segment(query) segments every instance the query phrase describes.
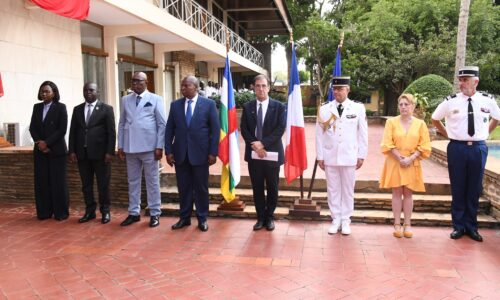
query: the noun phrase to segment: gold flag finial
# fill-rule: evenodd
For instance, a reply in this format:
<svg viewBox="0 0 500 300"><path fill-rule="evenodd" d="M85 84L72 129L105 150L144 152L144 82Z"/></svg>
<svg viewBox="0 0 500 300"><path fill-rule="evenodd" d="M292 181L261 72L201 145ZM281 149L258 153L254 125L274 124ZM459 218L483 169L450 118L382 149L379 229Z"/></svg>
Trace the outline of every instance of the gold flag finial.
<svg viewBox="0 0 500 300"><path fill-rule="evenodd" d="M343 47L344 37L344 31L342 31L340 35L340 39L339 46L337 47L341 48Z"/></svg>
<svg viewBox="0 0 500 300"><path fill-rule="evenodd" d="M290 42L292 45L293 41L293 32L291 29L290 33L289 37L290 35Z"/></svg>
<svg viewBox="0 0 500 300"><path fill-rule="evenodd" d="M229 53L230 49L230 34L228 29L226 27L226 52Z"/></svg>

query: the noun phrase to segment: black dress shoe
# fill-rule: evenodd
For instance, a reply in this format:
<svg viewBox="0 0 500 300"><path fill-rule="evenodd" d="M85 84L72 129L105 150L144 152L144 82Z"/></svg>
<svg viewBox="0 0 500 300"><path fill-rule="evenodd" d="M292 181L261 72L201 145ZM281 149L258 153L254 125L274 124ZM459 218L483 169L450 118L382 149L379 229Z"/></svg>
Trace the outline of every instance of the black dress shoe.
<svg viewBox="0 0 500 300"><path fill-rule="evenodd" d="M59 221L63 221L67 219L68 219L69 215L62 215L64 216L54 217L55 220Z"/></svg>
<svg viewBox="0 0 500 300"><path fill-rule="evenodd" d="M159 217L161 216L151 216L150 219L149 227L156 227L160 224Z"/></svg>
<svg viewBox="0 0 500 300"><path fill-rule="evenodd" d="M471 239L472 239L478 242L483 242L483 238L482 237L478 232L477 230L468 230L467 233Z"/></svg>
<svg viewBox="0 0 500 300"><path fill-rule="evenodd" d="M174 230L182 228L186 226L192 225L190 219L180 219L179 221L171 226L172 230Z"/></svg>
<svg viewBox="0 0 500 300"><path fill-rule="evenodd" d="M202 221L204 222L199 222L198 227L202 232L204 232L208 231L208 225L207 221Z"/></svg>
<svg viewBox="0 0 500 300"><path fill-rule="evenodd" d="M253 230L256 231L257 231L263 228L264 226L264 222L262 220L258 220L253 227Z"/></svg>
<svg viewBox="0 0 500 300"><path fill-rule="evenodd" d="M102 215L101 222L102 224L106 224L110 222L111 218L110 214L108 211L107 213L103 213Z"/></svg>
<svg viewBox="0 0 500 300"><path fill-rule="evenodd" d="M96 214L94 213L85 213L85 215L77 221L80 223L84 223L96 218Z"/></svg>
<svg viewBox="0 0 500 300"><path fill-rule="evenodd" d="M456 229L450 234L450 238L453 239L458 239L462 237L465 233L465 231L463 230L458 230Z"/></svg>
<svg viewBox="0 0 500 300"><path fill-rule="evenodd" d="M128 215L126 219L119 225L123 226L127 226L135 222L139 222L140 220L140 215L135 216L131 215Z"/></svg>
<svg viewBox="0 0 500 300"><path fill-rule="evenodd" d="M269 231L273 231L275 228L274 220L272 219L268 220L268 221L266 225L266 229Z"/></svg>

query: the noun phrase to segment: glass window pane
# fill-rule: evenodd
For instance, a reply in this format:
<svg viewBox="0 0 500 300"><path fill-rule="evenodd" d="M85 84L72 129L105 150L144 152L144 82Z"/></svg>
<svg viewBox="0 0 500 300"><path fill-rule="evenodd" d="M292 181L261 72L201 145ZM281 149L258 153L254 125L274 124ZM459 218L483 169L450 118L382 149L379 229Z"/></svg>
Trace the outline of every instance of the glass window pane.
<svg viewBox="0 0 500 300"><path fill-rule="evenodd" d="M129 56L133 56L132 45L132 38L128 37L121 37L117 39L117 50L119 54L121 54Z"/></svg>
<svg viewBox="0 0 500 300"><path fill-rule="evenodd" d="M103 29L99 26L83 22L80 22L81 36L81 41L82 45L83 45L99 49L103 49L102 30Z"/></svg>
<svg viewBox="0 0 500 300"><path fill-rule="evenodd" d="M84 83L91 82L95 83L98 85L100 93L99 99L105 103L109 103L106 98L107 93L106 70L106 57L96 56L92 55L83 53L82 55L84 76Z"/></svg>
<svg viewBox="0 0 500 300"><path fill-rule="evenodd" d="M139 40L135 40L135 57L141 59L153 62L154 60L154 50L153 45L143 42Z"/></svg>

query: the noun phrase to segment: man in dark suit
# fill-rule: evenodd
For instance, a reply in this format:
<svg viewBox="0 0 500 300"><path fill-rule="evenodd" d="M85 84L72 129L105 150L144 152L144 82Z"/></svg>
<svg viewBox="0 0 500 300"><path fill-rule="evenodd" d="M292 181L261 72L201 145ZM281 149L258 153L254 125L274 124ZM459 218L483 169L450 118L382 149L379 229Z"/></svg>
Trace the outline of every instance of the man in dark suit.
<svg viewBox="0 0 500 300"><path fill-rule="evenodd" d="M82 184L82 190L86 206L86 210L84 216L79 219L79 223L84 223L96 218L96 203L93 190L94 174L97 180L100 210L102 216L101 223L104 224L110 222L110 206L109 187L111 171L111 162L115 152L116 135L114 114L112 107L98 100L99 93L97 84L93 83L85 83L83 90L83 95L86 101L74 108L71 122L69 138L69 156L72 163L78 162L78 166Z"/></svg>
<svg viewBox="0 0 500 300"><path fill-rule="evenodd" d="M215 164L217 155L220 131L220 127L217 110L214 101L200 96L197 93L199 82L195 76L187 76L182 80L181 91L184 97L174 101L171 105L165 133L165 149L167 162L170 166L175 165L177 183L180 200L180 220L171 227L175 230L191 224L190 218L193 208L193 200L196 206L196 213L198 220L198 228L202 231L208 231L207 219L209 206L208 184L209 166Z"/></svg>
<svg viewBox="0 0 500 300"><path fill-rule="evenodd" d="M254 86L256 99L245 104L243 110L241 120L241 132L246 144L245 151L245 159L248 163L249 173L252 185L254 201L258 219L253 228L255 230L260 230L265 226L267 230L271 231L275 229L274 218L274 212L277 204L280 166L284 163L284 153L282 139L286 126L286 110L284 105L277 101L269 98L268 94L270 89L268 76L263 75L257 75L254 79ZM267 200L264 192L264 183L267 191Z"/></svg>

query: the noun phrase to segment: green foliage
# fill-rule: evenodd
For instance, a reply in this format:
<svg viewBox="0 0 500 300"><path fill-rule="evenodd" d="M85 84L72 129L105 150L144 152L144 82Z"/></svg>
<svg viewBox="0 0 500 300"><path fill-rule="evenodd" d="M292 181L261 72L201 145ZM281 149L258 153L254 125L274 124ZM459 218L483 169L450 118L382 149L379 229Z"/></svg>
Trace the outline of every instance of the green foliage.
<svg viewBox="0 0 500 300"><path fill-rule="evenodd" d="M283 103L287 102L287 94L285 93L273 91L272 90L269 94L269 97L275 100L279 101ZM255 96L252 98L255 99Z"/></svg>
<svg viewBox="0 0 500 300"><path fill-rule="evenodd" d="M322 16L315 11L315 6L325 1L301 0L287 0L287 5L290 11L294 25L294 36L296 41L300 41L297 53L299 57L305 58L307 69L311 70L315 83L320 85L324 94L334 65L335 53L341 31L345 33L344 45L342 49L342 70L344 75L350 75L353 83L352 90L364 94L372 90L384 92L386 105L396 107L394 98L401 94L408 85L416 79L428 74L440 75L451 82L454 76L455 53L460 1L452 0L421 0L417 1L399 0L328 0L334 7L328 14ZM466 64L480 66L480 81L478 89L495 94L500 94L500 37L500 6L493 6L491 0L474 0L471 5L469 17ZM433 103L433 96L429 95L429 102Z"/></svg>
<svg viewBox="0 0 500 300"><path fill-rule="evenodd" d="M308 71L300 70L299 71L299 79L300 83L304 83L308 81L309 81L310 77L310 73Z"/></svg>
<svg viewBox="0 0 500 300"><path fill-rule="evenodd" d="M317 107L303 107L303 112L304 116L316 116L317 112Z"/></svg>
<svg viewBox="0 0 500 300"><path fill-rule="evenodd" d="M452 94L453 88L452 84L442 77L438 75L433 74L429 74L421 77L411 83L404 91L404 93L419 94L425 94L428 98L430 100L438 99L441 100L448 95Z"/></svg>
<svg viewBox="0 0 500 300"><path fill-rule="evenodd" d="M366 115L369 116L374 116L375 115L375 111L369 110L371 109L366 109Z"/></svg>
<svg viewBox="0 0 500 300"><path fill-rule="evenodd" d="M489 140L500 140L500 126L497 126L496 129L494 129L490 135Z"/></svg>

